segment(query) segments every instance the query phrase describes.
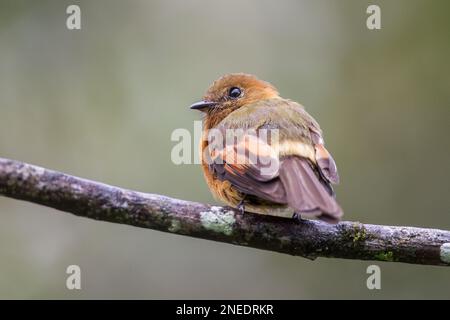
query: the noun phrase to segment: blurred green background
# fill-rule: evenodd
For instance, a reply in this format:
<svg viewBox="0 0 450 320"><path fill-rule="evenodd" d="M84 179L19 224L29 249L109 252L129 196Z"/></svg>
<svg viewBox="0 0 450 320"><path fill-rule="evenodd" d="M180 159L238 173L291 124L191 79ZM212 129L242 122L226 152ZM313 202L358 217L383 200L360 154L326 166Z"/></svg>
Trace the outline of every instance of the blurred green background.
<svg viewBox="0 0 450 320"><path fill-rule="evenodd" d="M341 184L337 189L338 197L345 211L345 219L371 223L430 227L450 229L450 34L450 1L401 0L395 1L275 1L117 1L24 1L0 0L0 155L123 187L214 204L198 165L173 165L170 158L172 131L177 128L193 129L193 123L201 115L188 109L189 104L199 99L212 81L226 72L248 72L273 83L284 96L301 102L323 127L328 148L332 152L340 170ZM0 197L0 298L432 298L450 298L450 273L449 268L381 263L382 290L369 291L366 287L366 267L373 263L335 259L319 259L313 262L296 257L80 218L35 205ZM369 4L379 4L382 11L382 30L372 32L366 28L366 9ZM82 290L68 291L65 286L66 267L71 264L81 265ZM77 3L81 8L82 28L79 32L66 29L66 6Z"/></svg>

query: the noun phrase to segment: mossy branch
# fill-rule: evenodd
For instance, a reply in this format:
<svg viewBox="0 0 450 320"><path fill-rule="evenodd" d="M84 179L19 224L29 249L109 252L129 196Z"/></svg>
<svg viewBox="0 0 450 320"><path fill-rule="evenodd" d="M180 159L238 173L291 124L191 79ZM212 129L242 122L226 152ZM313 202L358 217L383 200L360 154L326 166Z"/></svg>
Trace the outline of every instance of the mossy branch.
<svg viewBox="0 0 450 320"><path fill-rule="evenodd" d="M384 261L446 266L450 266L450 231L410 227L387 226L363 224L356 222L342 222L336 225L332 225L317 221L303 221L296 223L290 219L248 214L242 215L231 208L214 206L171 198L164 196L133 191L79 178L17 161L0 158L0 195L36 203L84 217L200 238L284 253L313 259L322 257Z"/></svg>

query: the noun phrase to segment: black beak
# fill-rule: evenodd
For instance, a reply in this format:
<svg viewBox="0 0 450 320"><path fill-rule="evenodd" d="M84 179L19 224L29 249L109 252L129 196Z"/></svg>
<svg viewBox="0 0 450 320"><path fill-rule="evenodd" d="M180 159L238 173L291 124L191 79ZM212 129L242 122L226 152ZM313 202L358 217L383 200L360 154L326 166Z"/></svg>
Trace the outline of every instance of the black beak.
<svg viewBox="0 0 450 320"><path fill-rule="evenodd" d="M200 110L207 108L217 105L217 103L215 102L210 101L206 101L202 100L202 101L197 102L191 105L189 109Z"/></svg>

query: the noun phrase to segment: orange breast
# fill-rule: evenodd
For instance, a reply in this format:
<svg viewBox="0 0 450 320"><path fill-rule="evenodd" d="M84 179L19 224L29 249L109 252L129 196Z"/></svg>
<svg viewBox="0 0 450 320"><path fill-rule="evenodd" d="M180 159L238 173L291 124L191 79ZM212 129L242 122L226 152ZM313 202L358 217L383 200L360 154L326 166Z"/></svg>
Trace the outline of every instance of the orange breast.
<svg viewBox="0 0 450 320"><path fill-rule="evenodd" d="M232 186L230 182L226 180L222 181L218 179L211 173L207 164L204 159L204 153L205 149L208 145L208 142L203 140L201 144L200 152L201 152L200 156L201 160L202 168L207 184L211 192L216 199L225 203L230 206L235 207L241 202L244 197L245 196Z"/></svg>
<svg viewBox="0 0 450 320"><path fill-rule="evenodd" d="M209 188L213 195L216 199L225 203L230 206L235 207L239 204L244 197L242 193L241 193L232 186L230 182L226 180L222 181L213 176L209 170L208 165L202 162L202 167L205 178Z"/></svg>

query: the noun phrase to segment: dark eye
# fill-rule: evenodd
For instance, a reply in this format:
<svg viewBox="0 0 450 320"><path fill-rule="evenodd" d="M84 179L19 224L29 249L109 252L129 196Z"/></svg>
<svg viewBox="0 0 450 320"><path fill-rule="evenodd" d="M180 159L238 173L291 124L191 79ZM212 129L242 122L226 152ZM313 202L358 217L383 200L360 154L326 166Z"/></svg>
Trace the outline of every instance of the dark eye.
<svg viewBox="0 0 450 320"><path fill-rule="evenodd" d="M230 88L230 89L228 94L230 98L234 99L238 98L241 94L241 89L237 87L234 87Z"/></svg>

